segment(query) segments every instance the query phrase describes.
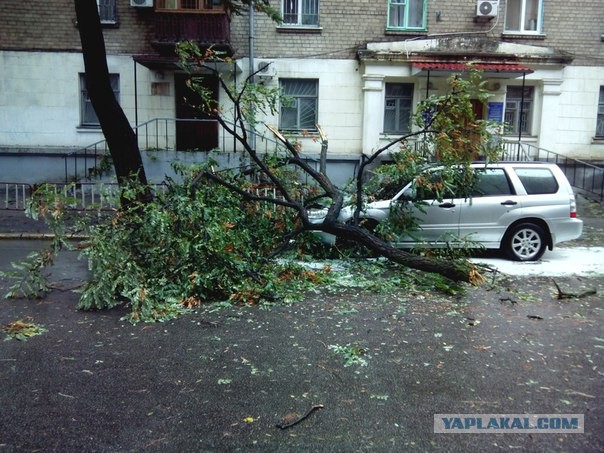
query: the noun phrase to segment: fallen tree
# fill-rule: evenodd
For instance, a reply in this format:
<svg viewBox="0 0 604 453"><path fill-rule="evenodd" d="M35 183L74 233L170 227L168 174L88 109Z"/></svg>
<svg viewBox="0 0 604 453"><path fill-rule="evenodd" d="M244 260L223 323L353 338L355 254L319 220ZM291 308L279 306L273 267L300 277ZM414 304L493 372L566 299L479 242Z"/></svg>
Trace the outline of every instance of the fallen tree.
<svg viewBox="0 0 604 453"><path fill-rule="evenodd" d="M490 134L487 123L475 118L470 100L474 97L484 98L485 92L480 89L481 77L477 72L471 70L469 79L465 80L458 76L451 78L451 92L445 96L426 99L415 118L416 131L395 139L369 156L362 156L362 160L355 177L355 214L353 223L342 223L338 217L345 204L345 193L326 176L325 171L318 171L305 160L297 144L292 143L280 131L269 125L265 125L282 145L283 152L278 155L272 166L267 163L265 157L253 148L248 137L247 126L256 120L246 114L246 100L252 98L256 101L255 108L262 111L269 108L273 113L279 101L288 102L279 97L279 92L262 90L263 98L257 95L257 88L252 82L253 74L248 77L240 90L236 91L219 76L222 88L232 104L228 109L216 108L205 112L221 124L222 128L235 138L249 158L254 173L274 187L278 196L262 196L223 178L219 172L205 170L198 175L194 184L202 184L208 180L220 184L241 196L244 200L266 202L285 207L296 212L298 221L295 228L286 237L287 243L307 231L321 231L362 245L371 251L390 260L418 270L438 273L452 280L478 284L482 278L474 265L464 260L451 261L413 254L397 248L362 225L360 214L363 205L364 187L368 168L387 152L398 146L405 146L409 139L420 136L430 139L423 145L427 148L437 147L440 162L450 168L467 168L477 155L488 154L490 158L496 153L497 149L485 149L484 144L489 143ZM201 68L219 75L213 67L207 64L207 53L202 55L191 42L180 46L180 53L183 67L193 74ZM289 190L291 182L280 177L277 169L293 166L306 181L312 181L313 197L301 199ZM326 205L327 213L321 222L310 222L309 212L318 199ZM225 119L225 110L234 117L234 124Z"/></svg>

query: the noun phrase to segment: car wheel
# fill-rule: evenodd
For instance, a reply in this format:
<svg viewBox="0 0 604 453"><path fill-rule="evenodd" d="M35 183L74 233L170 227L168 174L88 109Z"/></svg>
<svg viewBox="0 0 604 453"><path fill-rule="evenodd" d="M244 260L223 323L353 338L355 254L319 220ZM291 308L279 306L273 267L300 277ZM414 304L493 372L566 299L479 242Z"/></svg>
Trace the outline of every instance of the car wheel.
<svg viewBox="0 0 604 453"><path fill-rule="evenodd" d="M544 254L546 247L546 236L543 228L538 225L531 223L523 223L515 226L509 231L504 242L504 251L510 259L518 261L536 261Z"/></svg>

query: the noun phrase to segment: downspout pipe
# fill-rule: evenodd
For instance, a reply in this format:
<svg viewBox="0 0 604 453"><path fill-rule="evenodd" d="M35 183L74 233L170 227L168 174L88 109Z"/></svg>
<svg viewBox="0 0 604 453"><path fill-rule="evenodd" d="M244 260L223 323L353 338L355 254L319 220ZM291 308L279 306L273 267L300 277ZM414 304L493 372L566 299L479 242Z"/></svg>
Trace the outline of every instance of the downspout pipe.
<svg viewBox="0 0 604 453"><path fill-rule="evenodd" d="M523 72L523 77L521 94L521 98L520 113L518 127L518 134L517 157L516 161L520 161L521 142L522 134L522 123L524 111L524 102L525 90L526 74L527 73Z"/></svg>
<svg viewBox="0 0 604 453"><path fill-rule="evenodd" d="M253 85L254 83L254 75L254 41L255 37L254 10L253 2L249 1L249 75L250 73L249 83ZM254 125L250 123L250 145L253 150L256 150L256 134ZM254 106L250 104L250 109L253 110Z"/></svg>
<svg viewBox="0 0 604 453"><path fill-rule="evenodd" d="M136 60L133 59L134 69L134 95L135 117L135 132L138 138L138 105L137 74L137 65Z"/></svg>

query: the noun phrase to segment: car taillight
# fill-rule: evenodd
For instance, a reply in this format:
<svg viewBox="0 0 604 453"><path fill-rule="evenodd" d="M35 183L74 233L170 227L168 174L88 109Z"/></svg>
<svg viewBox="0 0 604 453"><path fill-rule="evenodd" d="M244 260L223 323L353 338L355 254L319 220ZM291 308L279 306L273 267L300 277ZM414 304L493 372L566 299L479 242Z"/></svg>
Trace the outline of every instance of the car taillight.
<svg viewBox="0 0 604 453"><path fill-rule="evenodd" d="M570 201L570 218L577 218L576 203L574 196L571 196Z"/></svg>

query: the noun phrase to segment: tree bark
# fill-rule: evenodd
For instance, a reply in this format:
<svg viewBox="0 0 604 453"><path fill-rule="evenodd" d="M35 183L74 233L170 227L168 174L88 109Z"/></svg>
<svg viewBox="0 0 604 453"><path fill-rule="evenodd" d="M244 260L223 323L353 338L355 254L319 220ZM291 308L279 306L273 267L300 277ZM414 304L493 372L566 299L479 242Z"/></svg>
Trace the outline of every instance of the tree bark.
<svg viewBox="0 0 604 453"><path fill-rule="evenodd" d="M86 87L107 143L113 162L118 182L122 187L134 182L140 183L143 187L148 186L136 135L117 100L112 90L106 58L106 51L96 0L74 0L77 21L81 42L85 69ZM145 191L142 198L147 198L149 192Z"/></svg>
<svg viewBox="0 0 604 453"><path fill-rule="evenodd" d="M329 222L319 226L320 230L334 235L340 238L350 240L362 245L374 252L392 261L406 266L415 269L427 272L437 273L446 277L453 281L464 282L475 284L480 280L480 276L472 271L472 267L453 261L448 261L419 256L394 247L360 226L355 225Z"/></svg>

